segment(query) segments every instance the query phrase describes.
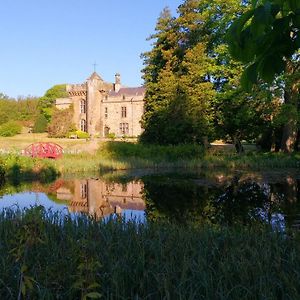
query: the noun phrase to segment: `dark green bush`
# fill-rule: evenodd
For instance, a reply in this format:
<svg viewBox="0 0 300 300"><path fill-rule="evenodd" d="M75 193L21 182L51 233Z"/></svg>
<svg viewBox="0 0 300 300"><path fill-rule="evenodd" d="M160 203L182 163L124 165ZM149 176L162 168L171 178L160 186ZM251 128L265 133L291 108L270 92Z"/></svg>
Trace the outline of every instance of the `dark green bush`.
<svg viewBox="0 0 300 300"><path fill-rule="evenodd" d="M48 122L47 121L46 117L42 114L40 114L36 120L33 128L33 132L36 133L42 133L47 131Z"/></svg>

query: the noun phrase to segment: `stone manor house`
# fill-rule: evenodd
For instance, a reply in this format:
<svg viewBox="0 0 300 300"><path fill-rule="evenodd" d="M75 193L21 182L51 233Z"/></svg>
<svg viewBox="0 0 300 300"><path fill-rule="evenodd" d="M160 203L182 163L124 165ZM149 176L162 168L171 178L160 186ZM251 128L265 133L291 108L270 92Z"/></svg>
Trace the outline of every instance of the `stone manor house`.
<svg viewBox="0 0 300 300"><path fill-rule="evenodd" d="M73 105L74 112L73 117L73 121L77 128L88 133L92 136L106 137L111 133L118 137L126 136L131 137L138 137L142 132L141 123L140 123L144 110L144 105L145 87L122 87L120 74L116 74L114 83L105 82L95 71L84 84L68 84L66 88L69 97L56 99L56 107L59 109L65 109Z"/></svg>

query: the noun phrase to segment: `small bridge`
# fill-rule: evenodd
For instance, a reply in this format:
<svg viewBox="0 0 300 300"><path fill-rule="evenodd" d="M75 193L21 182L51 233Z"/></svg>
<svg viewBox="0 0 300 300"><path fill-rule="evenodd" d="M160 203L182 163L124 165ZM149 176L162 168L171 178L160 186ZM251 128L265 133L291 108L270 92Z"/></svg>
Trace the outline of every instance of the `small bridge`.
<svg viewBox="0 0 300 300"><path fill-rule="evenodd" d="M61 157L63 153L63 148L59 145L54 143L38 142L32 144L28 146L22 151L25 156L43 158L47 158L56 159Z"/></svg>

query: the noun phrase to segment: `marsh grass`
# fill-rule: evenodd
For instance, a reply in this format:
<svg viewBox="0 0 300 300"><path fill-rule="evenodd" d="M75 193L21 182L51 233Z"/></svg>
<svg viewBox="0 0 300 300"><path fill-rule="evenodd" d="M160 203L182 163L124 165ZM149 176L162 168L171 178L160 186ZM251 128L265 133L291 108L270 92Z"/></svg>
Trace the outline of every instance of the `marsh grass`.
<svg viewBox="0 0 300 300"><path fill-rule="evenodd" d="M16 299L21 296L25 299L87 299L91 298L116 299L300 299L300 236L298 232L284 234L272 232L266 228L229 228L182 226L166 223L152 223L144 224L119 220L100 221L88 216L71 217L67 215L62 216L38 207L23 212L17 211L5 211L0 214L0 299Z"/></svg>

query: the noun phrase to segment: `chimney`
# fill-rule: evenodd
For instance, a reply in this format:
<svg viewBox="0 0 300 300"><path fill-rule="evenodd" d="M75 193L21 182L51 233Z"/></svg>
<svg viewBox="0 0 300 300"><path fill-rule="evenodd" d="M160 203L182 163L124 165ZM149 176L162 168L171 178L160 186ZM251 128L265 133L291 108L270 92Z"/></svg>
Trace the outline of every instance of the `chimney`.
<svg viewBox="0 0 300 300"><path fill-rule="evenodd" d="M120 90L121 86L121 77L119 73L116 73L115 75L115 79L114 90L116 93Z"/></svg>

